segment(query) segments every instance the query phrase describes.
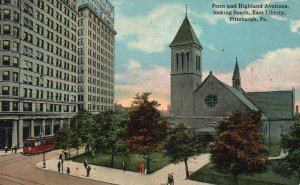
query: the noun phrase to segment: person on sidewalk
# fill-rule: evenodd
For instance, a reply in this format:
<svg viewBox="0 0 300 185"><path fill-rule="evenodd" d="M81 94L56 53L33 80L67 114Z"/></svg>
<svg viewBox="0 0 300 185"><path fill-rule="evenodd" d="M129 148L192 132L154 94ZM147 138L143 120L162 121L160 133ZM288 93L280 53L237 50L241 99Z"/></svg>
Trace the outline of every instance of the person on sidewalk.
<svg viewBox="0 0 300 185"><path fill-rule="evenodd" d="M88 165L87 159L86 159L84 163L84 166L86 170Z"/></svg>
<svg viewBox="0 0 300 185"><path fill-rule="evenodd" d="M171 173L170 178L170 185L174 185L174 178L173 173Z"/></svg>
<svg viewBox="0 0 300 185"><path fill-rule="evenodd" d="M91 167L88 165L86 169L87 171L87 175L85 176L89 177L90 173Z"/></svg>
<svg viewBox="0 0 300 185"><path fill-rule="evenodd" d="M68 164L67 169L67 174L70 174L70 168Z"/></svg>
<svg viewBox="0 0 300 185"><path fill-rule="evenodd" d="M125 172L126 168L126 164L124 160L122 164L123 168L123 172Z"/></svg>
<svg viewBox="0 0 300 185"><path fill-rule="evenodd" d="M57 165L58 169L59 174L60 172L61 162L59 160Z"/></svg>
<svg viewBox="0 0 300 185"><path fill-rule="evenodd" d="M8 147L6 145L5 147L5 153L9 152L8 151Z"/></svg>
<svg viewBox="0 0 300 185"><path fill-rule="evenodd" d="M61 170L63 174L63 167L64 161L65 160L61 159Z"/></svg>
<svg viewBox="0 0 300 185"><path fill-rule="evenodd" d="M139 165L139 174L140 172L142 177L144 170L144 165L142 161L141 161Z"/></svg>
<svg viewBox="0 0 300 185"><path fill-rule="evenodd" d="M65 159L69 158L68 157L68 154L65 150L64 153Z"/></svg>
<svg viewBox="0 0 300 185"><path fill-rule="evenodd" d="M14 146L15 155L17 152L17 146Z"/></svg>
<svg viewBox="0 0 300 185"><path fill-rule="evenodd" d="M168 174L167 183L167 185L170 185L171 183L171 176L172 175Z"/></svg>

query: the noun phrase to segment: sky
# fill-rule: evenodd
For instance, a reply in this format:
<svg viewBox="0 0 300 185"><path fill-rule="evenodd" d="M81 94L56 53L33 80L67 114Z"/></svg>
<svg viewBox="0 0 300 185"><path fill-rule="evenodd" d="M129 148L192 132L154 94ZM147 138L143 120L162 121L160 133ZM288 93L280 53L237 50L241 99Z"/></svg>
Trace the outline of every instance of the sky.
<svg viewBox="0 0 300 185"><path fill-rule="evenodd" d="M132 99L137 93L152 92L151 97L162 105L158 108L165 110L170 102L170 75L171 51L169 46L176 34L185 16L187 4L187 16L203 48L202 53L202 65L203 81L211 71L220 80L230 85L235 64L236 56L238 61L241 75L241 84L243 89L248 92L259 91L284 90L291 90L295 87L296 105L300 105L300 0L188 0L110 0L115 9L115 30L117 30L115 56L115 101L124 106L130 106ZM285 16L271 15L263 16L269 21L241 22L229 22L229 16L213 15L213 10L229 10L227 9L212 9L212 4L230 4L241 3L278 5L287 4L289 9L271 9L277 11L284 10ZM251 12L257 9L247 9ZM255 15L256 19L261 16Z"/></svg>

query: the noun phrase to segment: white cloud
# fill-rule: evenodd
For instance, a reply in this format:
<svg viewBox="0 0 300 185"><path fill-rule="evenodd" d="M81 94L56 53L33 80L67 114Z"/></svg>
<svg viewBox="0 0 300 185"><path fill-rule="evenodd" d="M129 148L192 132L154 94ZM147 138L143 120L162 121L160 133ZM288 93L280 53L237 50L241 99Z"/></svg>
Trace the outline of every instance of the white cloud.
<svg viewBox="0 0 300 185"><path fill-rule="evenodd" d="M300 34L300 31L299 33L300 30L299 31L300 26L300 20L293 21L292 19L290 26L291 31L294 33Z"/></svg>
<svg viewBox="0 0 300 185"><path fill-rule="evenodd" d="M260 91L283 90L291 90L294 86L296 89L296 104L300 105L300 75L299 77L300 69L300 48L290 49L292 48L286 48L273 51L267 53L259 59L249 64L245 69L241 71L242 88L246 91ZM232 73L223 73L218 76L219 79L230 85L232 84L231 80L232 76Z"/></svg>
<svg viewBox="0 0 300 185"><path fill-rule="evenodd" d="M152 92L151 97L157 100L161 104L161 108L166 109L168 102L169 104L170 84L170 70L164 67L160 66L153 66L149 69L143 69L139 62L135 60L130 60L126 71L122 73L116 74L116 81L120 84L116 84L116 100L124 106L130 106L131 102L132 102L132 98L135 94L140 93L140 94L147 91Z"/></svg>
<svg viewBox="0 0 300 185"><path fill-rule="evenodd" d="M245 91L261 91L284 90L291 90L294 86L296 90L296 104L300 106L300 48L286 48L273 51L271 51L262 56L261 58L249 64L244 70L240 70L242 81L242 86ZM139 62L135 60L131 60L125 72L116 75L116 79L121 85L116 84L116 100L126 106L130 106L133 95L147 91L153 92L151 96L161 103L161 108L165 109L170 102L170 70L161 66L154 66L149 69L143 69ZM226 73L221 73L220 75L216 75L218 79L230 85L232 84L231 80L234 67L234 62L232 65L232 72ZM208 72L204 72L203 75L207 77Z"/></svg>
<svg viewBox="0 0 300 185"><path fill-rule="evenodd" d="M184 9L181 4L171 3L173 4L164 4L159 7L155 9L151 12L144 16L129 17L119 14L116 15L116 21L115 25L118 32L117 38L122 39L130 37L130 39L128 43L128 47L132 49L137 49L149 53L160 52L166 49L175 36L177 31L180 26L182 21L184 18ZM199 37L201 30L197 25L195 26L193 25L195 31L198 37Z"/></svg>

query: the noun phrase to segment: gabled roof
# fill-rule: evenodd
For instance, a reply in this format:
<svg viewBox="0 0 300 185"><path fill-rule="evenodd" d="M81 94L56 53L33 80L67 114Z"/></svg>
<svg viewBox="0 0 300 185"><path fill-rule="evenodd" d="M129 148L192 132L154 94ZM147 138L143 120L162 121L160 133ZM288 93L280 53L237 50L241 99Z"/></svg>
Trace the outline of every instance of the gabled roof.
<svg viewBox="0 0 300 185"><path fill-rule="evenodd" d="M258 92L249 92L245 95L271 119L293 119L294 111L293 107L294 105L294 98L293 91L292 90L288 91L278 91Z"/></svg>
<svg viewBox="0 0 300 185"><path fill-rule="evenodd" d="M239 90L235 88L224 83L218 79L210 72L210 73L206 79L203 82L195 91L195 92L199 90L203 85L210 77L214 78L222 85L228 90L246 106L250 109L256 111L261 111L262 115L262 119L266 119L268 118L266 114L262 111L246 96L244 91L243 90Z"/></svg>
<svg viewBox="0 0 300 185"><path fill-rule="evenodd" d="M202 47L191 25L187 17L188 16L186 16L181 25L175 37L170 45L170 47L175 46L187 44L195 44L201 48L203 48Z"/></svg>

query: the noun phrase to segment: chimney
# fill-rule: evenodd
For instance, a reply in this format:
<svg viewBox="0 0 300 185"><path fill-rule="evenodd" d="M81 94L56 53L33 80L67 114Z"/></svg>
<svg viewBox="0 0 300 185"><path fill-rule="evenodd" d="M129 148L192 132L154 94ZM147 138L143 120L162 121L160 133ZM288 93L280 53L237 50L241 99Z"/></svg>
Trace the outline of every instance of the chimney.
<svg viewBox="0 0 300 185"><path fill-rule="evenodd" d="M299 114L299 106L297 104L296 109L296 114Z"/></svg>

